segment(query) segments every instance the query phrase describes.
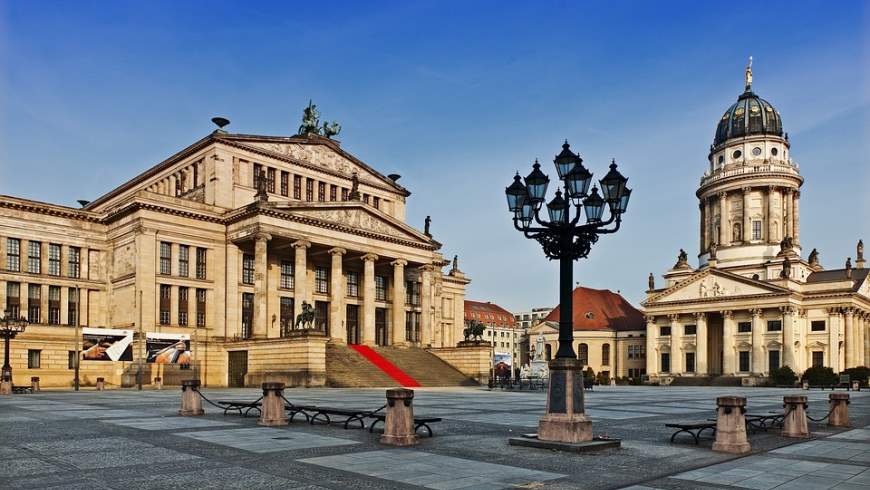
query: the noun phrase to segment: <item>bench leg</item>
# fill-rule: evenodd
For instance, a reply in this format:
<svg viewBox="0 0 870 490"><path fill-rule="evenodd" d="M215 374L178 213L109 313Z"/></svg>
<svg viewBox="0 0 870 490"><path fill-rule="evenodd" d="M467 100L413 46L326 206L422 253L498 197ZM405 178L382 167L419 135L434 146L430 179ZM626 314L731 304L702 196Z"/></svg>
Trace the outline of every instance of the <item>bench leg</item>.
<svg viewBox="0 0 870 490"><path fill-rule="evenodd" d="M373 422L370 424L369 428L369 432L372 433L377 423L380 422L380 419L375 418Z"/></svg>
<svg viewBox="0 0 870 490"><path fill-rule="evenodd" d="M428 433L428 437L433 437L433 433L430 427L427 423L420 423L415 426L415 434L422 426L426 429Z"/></svg>

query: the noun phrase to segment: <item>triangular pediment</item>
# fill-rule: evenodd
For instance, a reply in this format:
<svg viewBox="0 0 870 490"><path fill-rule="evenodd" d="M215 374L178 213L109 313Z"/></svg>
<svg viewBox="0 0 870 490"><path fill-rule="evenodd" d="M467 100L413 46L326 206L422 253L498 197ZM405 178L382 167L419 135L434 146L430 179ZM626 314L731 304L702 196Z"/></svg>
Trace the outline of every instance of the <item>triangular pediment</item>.
<svg viewBox="0 0 870 490"><path fill-rule="evenodd" d="M870 273L864 279L863 283L856 288L857 293L867 298L870 298Z"/></svg>
<svg viewBox="0 0 870 490"><path fill-rule="evenodd" d="M529 335L548 334L553 334L558 333L558 323L545 321L540 323L529 329Z"/></svg>
<svg viewBox="0 0 870 490"><path fill-rule="evenodd" d="M406 224L380 211L360 202L338 202L334 203L319 203L291 204L276 205L273 209L299 217L303 217L323 223L401 240L436 245L431 238Z"/></svg>
<svg viewBox="0 0 870 490"><path fill-rule="evenodd" d="M789 292L784 289L764 282L715 269L708 269L693 275L652 297L643 304L648 305L673 302L719 300L735 297L775 294L783 294Z"/></svg>

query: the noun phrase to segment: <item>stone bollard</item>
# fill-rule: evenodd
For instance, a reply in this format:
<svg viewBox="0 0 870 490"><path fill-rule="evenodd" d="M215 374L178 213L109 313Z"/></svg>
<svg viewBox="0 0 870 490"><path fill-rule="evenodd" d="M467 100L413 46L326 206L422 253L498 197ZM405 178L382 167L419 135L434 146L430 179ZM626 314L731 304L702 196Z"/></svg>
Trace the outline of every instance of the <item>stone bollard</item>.
<svg viewBox="0 0 870 490"><path fill-rule="evenodd" d="M99 391L103 391L105 387L105 381L103 377L98 377L96 380L96 390Z"/></svg>
<svg viewBox="0 0 870 490"><path fill-rule="evenodd" d="M190 380L182 380L182 389L181 408L178 413L183 416L199 416L205 413L202 407L201 397L197 391L200 384L200 380L196 379Z"/></svg>
<svg viewBox="0 0 870 490"><path fill-rule="evenodd" d="M40 378L36 376L32 376L34 377L31 377L31 390L34 394L40 391Z"/></svg>
<svg viewBox="0 0 870 490"><path fill-rule="evenodd" d="M281 426L288 425L288 419L286 415L283 394L285 384L278 382L264 382L262 385L263 395L260 416L257 423L263 426Z"/></svg>
<svg viewBox="0 0 870 490"><path fill-rule="evenodd" d="M158 390L162 390L162 378L160 377L155 377L154 380L154 384L156 389Z"/></svg>
<svg viewBox="0 0 870 490"><path fill-rule="evenodd" d="M785 416L783 424L782 436L796 438L808 438L809 434L806 415L807 399L806 395L793 395L789 396L784 396L784 405Z"/></svg>
<svg viewBox="0 0 870 490"><path fill-rule="evenodd" d="M835 427L841 427L846 428L850 427L849 421L848 406L850 402L850 397L848 393L831 393L829 396L829 404L830 414L828 422L828 426Z"/></svg>
<svg viewBox="0 0 870 490"><path fill-rule="evenodd" d="M736 454L743 454L750 451L751 447L747 439L745 417L746 398L734 396L717 397L717 417L715 442L711 448L715 451Z"/></svg>
<svg viewBox="0 0 870 490"><path fill-rule="evenodd" d="M854 391L860 391L860 382L856 380L853 380L851 383L851 390Z"/></svg>
<svg viewBox="0 0 870 490"><path fill-rule="evenodd" d="M384 432L379 442L384 444L400 446L409 446L418 443L414 424L413 407L414 390L402 388L395 388L386 390L387 406L384 425Z"/></svg>

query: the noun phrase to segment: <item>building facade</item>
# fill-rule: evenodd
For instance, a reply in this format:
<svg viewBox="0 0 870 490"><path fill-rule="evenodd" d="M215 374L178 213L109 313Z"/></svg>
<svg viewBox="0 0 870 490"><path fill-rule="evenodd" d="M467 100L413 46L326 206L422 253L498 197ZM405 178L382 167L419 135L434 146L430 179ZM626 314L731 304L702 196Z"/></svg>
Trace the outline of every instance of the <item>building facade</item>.
<svg viewBox="0 0 870 490"><path fill-rule="evenodd" d="M550 313L554 309L551 307L540 307L534 308L528 311L516 312L512 313L518 326L525 329L533 327L538 323L544 320Z"/></svg>
<svg viewBox="0 0 870 490"><path fill-rule="evenodd" d="M131 385L133 374L146 369L146 382L160 372L169 379L172 368L145 365L143 339L152 333L188 335L195 366L205 383L219 386L257 383L267 377L295 384L322 384L325 371L325 342L426 347L453 347L462 338L465 277L455 264L447 273L439 244L425 228L422 232L405 222L405 205L410 192L398 183L399 175L385 176L342 149L338 141L312 133L284 137L231 134L219 129L80 209L0 195L0 307L29 318L30 326L11 343L15 382L22 385L31 375L41 376L43 386L71 386L73 365L81 337L78 327L105 327L133 332L132 360L82 362L82 383L92 383L98 375L117 385Z"/></svg>
<svg viewBox="0 0 870 490"><path fill-rule="evenodd" d="M828 366L836 370L870 364L870 286L864 266L863 243L858 244L855 267L844 257L845 268L824 270L815 249L803 259L804 240L800 231L800 190L804 182L797 163L791 158L788 134L784 132L780 114L771 104L753 93L751 63L746 70L745 90L720 118L708 158L708 165L696 194L699 200L699 268L690 267L687 254L682 250L674 267L664 275L665 284L658 288L651 273L645 307L647 318L647 371L652 379L667 382L678 376L737 376L749 378L748 382L768 375L772 369L786 365L799 373L813 365Z"/></svg>
<svg viewBox="0 0 870 490"><path fill-rule="evenodd" d="M464 308L464 316L466 324L475 321L483 323L486 327L483 336L484 340L492 344L493 358L493 363L506 362L514 369L518 367L521 357L520 347L523 334L523 329L517 325L512 314L507 310L494 303L466 300Z"/></svg>

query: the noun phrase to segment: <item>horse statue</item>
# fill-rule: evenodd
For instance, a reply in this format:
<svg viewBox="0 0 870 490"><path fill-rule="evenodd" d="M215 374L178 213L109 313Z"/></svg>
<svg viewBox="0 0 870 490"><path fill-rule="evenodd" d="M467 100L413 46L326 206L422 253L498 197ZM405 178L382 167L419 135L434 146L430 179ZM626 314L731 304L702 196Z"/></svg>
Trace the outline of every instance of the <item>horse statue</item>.
<svg viewBox="0 0 870 490"><path fill-rule="evenodd" d="M483 334L486 328L484 324L480 322L472 321L464 330L465 341L483 340Z"/></svg>
<svg viewBox="0 0 870 490"><path fill-rule="evenodd" d="M308 329L312 328L315 317L315 312L313 307L304 300L301 307L302 311L298 316L297 314L296 320L294 325L294 329Z"/></svg>
<svg viewBox="0 0 870 490"><path fill-rule="evenodd" d="M320 134L320 113L310 99L308 107L304 109L303 114L302 123L298 130L298 134L302 135L309 134Z"/></svg>

